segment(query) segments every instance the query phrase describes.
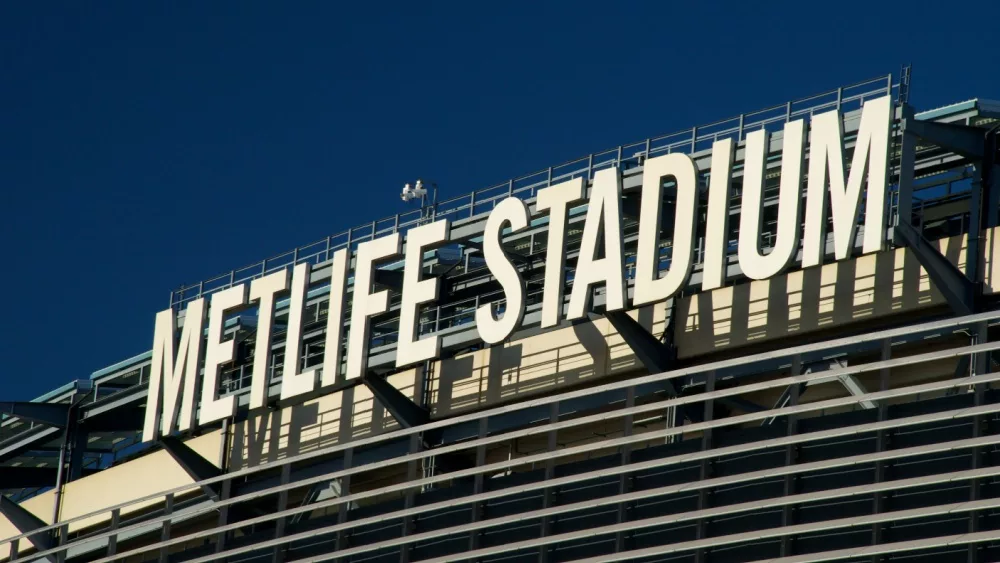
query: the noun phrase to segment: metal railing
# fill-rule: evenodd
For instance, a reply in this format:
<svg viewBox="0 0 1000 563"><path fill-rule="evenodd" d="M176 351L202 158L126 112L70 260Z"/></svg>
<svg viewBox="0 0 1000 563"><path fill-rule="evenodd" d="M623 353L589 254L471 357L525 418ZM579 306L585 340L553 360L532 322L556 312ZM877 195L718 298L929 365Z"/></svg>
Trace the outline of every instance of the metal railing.
<svg viewBox="0 0 1000 563"><path fill-rule="evenodd" d="M457 197L438 202L425 208L403 212L354 227L266 259L190 285L184 285L170 292L170 307L181 309L189 301L300 263L318 264L329 260L337 250L354 248L359 243L397 232L402 232L426 222L446 218L456 221L487 213L501 200L512 197L528 200L535 197L537 190L575 177L592 178L595 171L615 166L627 169L638 166L648 157L676 152L688 154L711 148L712 144L721 139L732 138L738 143L744 139L746 133L762 129L769 131L777 130L786 122L834 109L848 111L861 108L865 100L893 94L899 86L893 83L893 75L889 74L800 99L670 134L622 145L553 166Z"/></svg>

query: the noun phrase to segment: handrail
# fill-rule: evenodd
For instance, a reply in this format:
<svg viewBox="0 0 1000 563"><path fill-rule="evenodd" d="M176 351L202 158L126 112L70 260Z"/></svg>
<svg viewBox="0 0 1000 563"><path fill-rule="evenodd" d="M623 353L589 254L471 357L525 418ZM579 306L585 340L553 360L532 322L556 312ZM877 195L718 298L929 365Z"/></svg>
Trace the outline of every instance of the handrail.
<svg viewBox="0 0 1000 563"><path fill-rule="evenodd" d="M697 152L699 143L734 136L739 143L746 132L801 116L810 115L820 109L839 108L857 102L859 106L868 98L898 92L898 84L894 84L892 73L781 104L668 134L621 145L568 161L460 196L437 202L427 207L403 212L356 226L311 243L189 285L183 285L170 292L170 307L179 309L186 302L262 276L276 268L268 269L267 262L291 256L291 262L282 262L279 268L305 262L320 263L330 259L334 251L344 248L352 249L355 244L374 238L380 233L400 232L429 220L449 216L463 218L477 216L476 207L494 201L499 197L518 197L526 200L534 197L536 188L551 184L559 179L583 175L589 180L596 168L621 164L654 154L675 152ZM821 100L830 95L837 98L796 109L796 104ZM623 152L623 147L641 147L645 149L627 157ZM527 186L516 187L518 182L539 177L545 177ZM554 176L552 172L573 165L579 165L571 170ZM704 131L728 123L734 123L731 127L718 131ZM595 167L594 157L612 155ZM317 245L324 247L303 255L301 251L311 249ZM490 196L488 192L504 190L501 194ZM219 287L205 287L220 281ZM236 275L253 270L248 276ZM363 228L367 233L354 235ZM768 117L770 112L782 112ZM757 121L747 121L759 116ZM675 138L673 142L660 143ZM868 88L857 92L851 90Z"/></svg>

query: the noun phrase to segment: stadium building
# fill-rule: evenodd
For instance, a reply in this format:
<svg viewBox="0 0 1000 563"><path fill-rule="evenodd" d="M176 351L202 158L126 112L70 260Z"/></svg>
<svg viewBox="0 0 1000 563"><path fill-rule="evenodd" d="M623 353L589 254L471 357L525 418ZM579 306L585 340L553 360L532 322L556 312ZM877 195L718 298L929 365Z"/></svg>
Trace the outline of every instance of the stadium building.
<svg viewBox="0 0 1000 563"><path fill-rule="evenodd" d="M408 210L171 292L169 308L157 314L151 350L71 382L31 402L0 402L0 560L70 562L521 562L883 562L931 563L1000 561L1000 299L1000 103L974 99L919 112L909 102L909 68L901 72L591 155L443 202L419 186Z"/></svg>

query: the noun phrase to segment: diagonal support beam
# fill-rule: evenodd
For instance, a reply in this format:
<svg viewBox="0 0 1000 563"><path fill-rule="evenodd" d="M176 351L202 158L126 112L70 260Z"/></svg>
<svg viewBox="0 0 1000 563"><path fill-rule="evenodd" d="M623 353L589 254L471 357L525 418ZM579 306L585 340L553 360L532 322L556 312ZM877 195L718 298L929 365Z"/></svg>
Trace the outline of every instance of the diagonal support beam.
<svg viewBox="0 0 1000 563"><path fill-rule="evenodd" d="M14 402L0 402L0 414L4 414L19 418L23 420L59 427L65 427L70 404L52 403Z"/></svg>
<svg viewBox="0 0 1000 563"><path fill-rule="evenodd" d="M643 326L624 311L611 311L604 314L615 329L636 355L639 360L650 373L662 373L673 369L676 357L675 350L669 345L662 342L654 336ZM664 382L672 396L676 396L676 389L668 379Z"/></svg>
<svg viewBox="0 0 1000 563"><path fill-rule="evenodd" d="M979 159L983 158L984 152L984 130L974 127L904 118L903 123L903 130L908 133L912 133L921 139L953 152L960 154L968 158Z"/></svg>
<svg viewBox="0 0 1000 563"><path fill-rule="evenodd" d="M901 222L894 231L897 239L896 243L907 247L913 252L919 263L923 266L934 285L942 294L953 311L959 315L967 315L975 312L978 292L977 284L973 282L935 248L919 233L909 223Z"/></svg>
<svg viewBox="0 0 1000 563"><path fill-rule="evenodd" d="M20 533L26 534L48 525L19 504L5 497L0 496L0 512ZM48 550L56 547L50 532L44 531L28 535L28 540L40 551ZM45 561L54 561L49 558L45 558Z"/></svg>
<svg viewBox="0 0 1000 563"><path fill-rule="evenodd" d="M179 439L171 436L164 436L159 441L162 446L169 454L185 471L191 478L197 482L207 479L220 476L223 472L217 467L192 449ZM202 486L203 491L214 501L219 501L221 497L221 483L214 483L209 485Z"/></svg>
<svg viewBox="0 0 1000 563"><path fill-rule="evenodd" d="M382 377L376 374L369 373L363 377L362 381L383 406L387 409L396 421L404 428L410 428L422 425L429 421L429 412L424 408L416 404Z"/></svg>
<svg viewBox="0 0 1000 563"><path fill-rule="evenodd" d="M854 375L846 374L837 377L841 383L848 391L852 396L861 396L867 394L867 391L861 382L856 379ZM876 402L869 400L864 400L859 403L864 409L873 409L878 407Z"/></svg>

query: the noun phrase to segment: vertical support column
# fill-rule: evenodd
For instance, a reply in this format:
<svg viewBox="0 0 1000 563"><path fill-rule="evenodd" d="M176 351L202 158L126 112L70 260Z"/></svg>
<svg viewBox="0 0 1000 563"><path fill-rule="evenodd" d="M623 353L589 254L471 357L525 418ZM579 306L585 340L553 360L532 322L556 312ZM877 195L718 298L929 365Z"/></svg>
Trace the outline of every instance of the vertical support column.
<svg viewBox="0 0 1000 563"><path fill-rule="evenodd" d="M273 550L272 559L273 563L282 563L285 559L286 545L276 545ZM279 494L276 509L279 513L285 511L288 506L288 490L284 489ZM281 516L275 522L275 539L279 539L285 536L286 518ZM280 484L283 488L290 482L291 464L286 464L282 467L280 479Z"/></svg>
<svg viewBox="0 0 1000 563"><path fill-rule="evenodd" d="M476 523L483 518L486 505L482 502L475 502L471 507L470 523ZM480 548L481 531L474 530L470 532L469 543L469 550L472 551ZM476 467L482 467L486 462L486 445L481 445L476 448ZM484 475L481 473L477 473L474 478L474 486L473 495L477 495L482 493L484 489ZM488 433L488 418L484 417L479 420L478 437L481 440L487 437Z"/></svg>
<svg viewBox="0 0 1000 563"><path fill-rule="evenodd" d="M82 472L84 460L84 455L88 442L89 434L85 426L78 424L74 419L69 422L71 428L70 441L70 452L67 476L66 482L74 481L78 479L82 476Z"/></svg>
<svg viewBox="0 0 1000 563"><path fill-rule="evenodd" d="M346 549L348 542L348 536L344 530L337 530L335 542L335 551ZM337 522L339 526L346 523L349 507L349 503L340 503ZM341 496L345 497L350 495L351 475L348 474L341 478ZM344 451L343 469L346 470L351 468L353 464L353 448L349 448ZM334 561L340 561L339 558Z"/></svg>
<svg viewBox="0 0 1000 563"><path fill-rule="evenodd" d="M403 517L401 534L404 538L410 535L415 530L414 516L408 515ZM410 434L409 454L419 453L421 447L421 434ZM407 481L411 482L417 479L418 461L412 460L407 463ZM409 563L410 557L411 544L405 543L400 546L400 563ZM414 506L415 494L414 490L410 487L405 494L404 509L409 509Z"/></svg>
<svg viewBox="0 0 1000 563"><path fill-rule="evenodd" d="M222 490L219 495L219 501L227 501L232 494L233 490L233 483L231 479L226 479L222 484ZM227 532L219 532L215 537L215 552L220 553L226 549L226 540ZM219 513L218 526L224 526L229 523L229 506L228 504L219 509Z"/></svg>
<svg viewBox="0 0 1000 563"><path fill-rule="evenodd" d="M909 132L907 127L900 127L900 143L901 151L898 181L897 208L898 222L912 225L912 200L916 144L918 140L913 133ZM899 109L902 113L900 123L902 124L914 119L912 106L904 105Z"/></svg>
<svg viewBox="0 0 1000 563"><path fill-rule="evenodd" d="M782 509L782 526L787 527L793 525L795 521L795 507L786 503ZM784 477L783 495L787 497L796 494L796 475L789 474ZM782 535L780 546L780 556L785 557L793 555L793 538L788 535ZM790 466L796 464L799 450L796 444L788 444L785 451L785 465ZM793 407L799 403L801 384L794 384L789 387L789 397L788 406ZM786 432L787 436L794 436L797 432L798 415L793 413L788 416ZM801 355L794 355L789 375L794 376L801 375Z"/></svg>
<svg viewBox="0 0 1000 563"><path fill-rule="evenodd" d="M873 483L877 484L882 482L886 479L887 463L883 460L877 460L874 468ZM872 514L884 513L887 494L882 492L875 492L873 499ZM888 445L888 433L885 429L877 430L875 452L880 453L886 450ZM882 544L884 533L885 523L874 523L872 527L872 545ZM885 391L889 390L890 368L884 368L880 370L879 391ZM891 339L886 339L882 341L881 361L891 360ZM883 400L878 402L878 423L887 420L887 402ZM884 558L880 555L873 555L871 563L877 563Z"/></svg>
<svg viewBox="0 0 1000 563"><path fill-rule="evenodd" d="M216 534L216 538L215 553L220 553L226 549L227 533L223 531ZM229 505L224 505L219 510L217 523L220 527L228 524L230 507ZM231 480L228 479L222 482L220 497L220 501L225 501L229 499L231 495Z"/></svg>
<svg viewBox="0 0 1000 563"><path fill-rule="evenodd" d="M108 544L106 552L106 556L110 557L117 554L117 547L118 537L117 530L120 524L120 508L115 508L111 514L111 522L109 528L111 534L108 539Z"/></svg>
<svg viewBox="0 0 1000 563"><path fill-rule="evenodd" d="M980 353L975 355L973 359L974 375L981 375L986 373L987 360L987 353ZM969 511L968 533L975 533L980 531L981 511ZM985 321L976 324L975 331L977 344L982 344L988 341L987 332L989 324ZM982 466L982 458L984 454L982 447L977 446L971 449L971 469L976 470ZM970 483L970 502L980 500L982 491L982 479L973 479ZM979 544L975 543L968 543L967 563L979 563L981 559ZM973 385L974 406L978 407L983 405L986 385L981 383ZM982 428L987 422L982 415L975 415L973 419L972 438L978 438L982 436Z"/></svg>
<svg viewBox="0 0 1000 563"><path fill-rule="evenodd" d="M164 542L170 539L171 529L171 522L169 517L162 522L160 541ZM164 516L168 517L173 513L174 493L168 493L165 497L165 503L163 512ZM158 557L159 563L167 563L168 559L168 552L167 547L160 547Z"/></svg>
<svg viewBox="0 0 1000 563"><path fill-rule="evenodd" d="M61 547L65 546L68 542L68 524L64 524L57 529L58 537L58 545ZM68 547L57 552L55 559L56 563L62 563L66 562Z"/></svg>
<svg viewBox="0 0 1000 563"><path fill-rule="evenodd" d="M983 166L979 166L977 175L971 183L969 207L969 224L967 237L966 262L966 277L974 283L979 283L981 276L980 271L980 259L983 254L983 229L982 224L984 200L984 191L989 187L984 185L984 180L988 180L988 174Z"/></svg>
<svg viewBox="0 0 1000 563"><path fill-rule="evenodd" d="M697 510L701 511L707 509L711 503L709 489L699 488ZM708 459L703 459L701 463L699 479L703 481L712 477L712 462ZM701 449L704 452L712 449L713 440L712 429L708 428L703 431ZM710 423L714 418L714 400L709 399L704 402L704 423ZM699 517L696 524L696 539L705 539L707 535L707 520ZM715 390L716 376L715 370L711 370L706 374L705 393L711 393ZM707 554L705 549L698 549L695 553L695 563L707 563Z"/></svg>
<svg viewBox="0 0 1000 563"><path fill-rule="evenodd" d="M631 474L622 472L619 476L619 495L623 495L630 492L632 483ZM634 418L632 414L627 414L624 419L623 435L627 437L632 435ZM627 503L618 503L617 522L619 525L628 520L627 507ZM615 552L618 553L625 550L625 542L626 536L625 532L617 532L615 540ZM626 445L622 447L620 464L624 467L630 464L631 445ZM635 387L629 387L626 392L625 409L634 407L635 403Z"/></svg>
<svg viewBox="0 0 1000 563"><path fill-rule="evenodd" d="M557 431L551 429L547 434L547 452L551 453L555 451L557 447ZM551 507L554 501L555 491L550 488L543 489L543 509ZM551 531L551 518L546 516L541 519L540 526L540 536L545 537L549 535ZM554 475L554 460L550 455L545 464L545 471L544 478L547 482L552 479ZM550 416L549 421L551 425L559 421L559 402L555 402L550 404ZM548 563L549 559L549 547L541 546L539 554L539 563Z"/></svg>

